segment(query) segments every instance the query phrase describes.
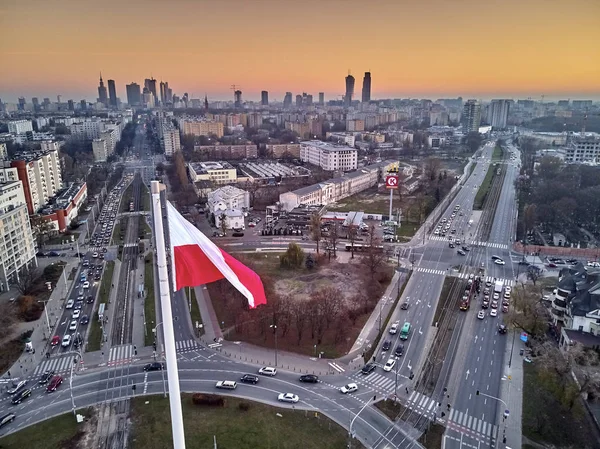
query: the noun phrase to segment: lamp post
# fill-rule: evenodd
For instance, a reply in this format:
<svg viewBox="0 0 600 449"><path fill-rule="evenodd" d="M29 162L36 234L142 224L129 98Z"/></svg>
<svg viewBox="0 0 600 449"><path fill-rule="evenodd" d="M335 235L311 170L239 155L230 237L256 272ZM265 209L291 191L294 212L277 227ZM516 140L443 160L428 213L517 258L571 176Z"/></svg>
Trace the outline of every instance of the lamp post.
<svg viewBox="0 0 600 449"><path fill-rule="evenodd" d="M73 377L73 370L75 365L77 364L78 360L75 356L71 365L69 383L69 387L72 406L72 410L75 417L76 415L76 408L74 400L72 383ZM79 360L83 359L80 348L76 352L79 356Z"/></svg>
<svg viewBox="0 0 600 449"><path fill-rule="evenodd" d="M163 367L161 366L161 372L163 387L163 397L165 398L167 397L165 381L164 375L164 371ZM158 339L158 327L164 324L162 323L164 322L160 322L154 327L153 331L155 335L155 344ZM161 363L160 361L161 365L162 365L162 360L164 360L164 358L162 355L162 350L160 351L161 357L160 356ZM162 348L162 344L161 342L161 346Z"/></svg>
<svg viewBox="0 0 600 449"><path fill-rule="evenodd" d="M278 355L277 336L277 325L273 324L269 326L272 328L274 332L275 346L275 365L277 368L278 362Z"/></svg>
<svg viewBox="0 0 600 449"><path fill-rule="evenodd" d="M351 449L353 435L352 437L352 427L355 421L363 410L368 406L370 405L371 401L372 400L368 400L365 404L354 417L351 421L350 424L348 432L348 446L347 444L348 449ZM373 397L372 401L376 400L376 396L373 396Z"/></svg>

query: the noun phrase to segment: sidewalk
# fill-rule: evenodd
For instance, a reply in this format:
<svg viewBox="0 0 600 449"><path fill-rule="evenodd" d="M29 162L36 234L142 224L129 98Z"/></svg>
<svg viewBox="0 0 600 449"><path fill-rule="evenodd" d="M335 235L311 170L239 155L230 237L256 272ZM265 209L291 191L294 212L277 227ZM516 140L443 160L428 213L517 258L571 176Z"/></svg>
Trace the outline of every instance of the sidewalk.
<svg viewBox="0 0 600 449"><path fill-rule="evenodd" d="M61 275L46 305L46 309L37 321L25 323L19 323L17 326L19 334L28 330L34 330L30 338L35 353L29 353L24 350L21 355L6 374L10 373L9 377L21 377L26 376L33 371L39 362L43 360L56 325L62 314L64 306L64 301L74 281L68 279L70 273L72 269L79 266L79 260L75 259L68 262L64 269L64 275ZM48 333L48 321L52 332ZM46 311L48 320L46 320Z"/></svg>
<svg viewBox="0 0 600 449"><path fill-rule="evenodd" d="M499 429L498 438L498 447L515 448L520 448L522 445L522 417L523 383L523 356L520 355L520 350L525 348L525 343L519 339L520 332L517 331L507 335L508 338L504 356L504 369L500 391L500 398L505 404L499 401L498 406L498 417L497 424ZM507 408L509 412L508 418L504 419L504 415ZM506 438L506 443L502 443L504 435ZM499 432L502 428L502 434Z"/></svg>

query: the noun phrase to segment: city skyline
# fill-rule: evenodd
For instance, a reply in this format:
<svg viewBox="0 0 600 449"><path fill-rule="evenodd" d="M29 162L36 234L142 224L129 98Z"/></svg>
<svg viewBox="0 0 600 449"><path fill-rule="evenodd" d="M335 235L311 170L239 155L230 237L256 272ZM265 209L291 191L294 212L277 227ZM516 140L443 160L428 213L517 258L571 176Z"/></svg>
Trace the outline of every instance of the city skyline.
<svg viewBox="0 0 600 449"><path fill-rule="evenodd" d="M501 98L600 98L600 65L594 57L600 33L594 21L600 14L600 3L589 0L576 0L568 4L535 0L526 3L510 0L498 6L467 0L458 5L432 0L425 5L415 1L379 1L373 12L379 17L377 29L370 29L358 12L364 3L357 1L303 2L302 9L319 12L307 23L293 21L293 14L301 12L296 4L266 0L252 6L235 0L227 5L183 0L172 1L167 8L153 8L154 1L120 3L110 0L101 5L67 0L57 3L34 0L25 4L18 2L3 6L5 43L12 42L2 50L4 62L0 70L0 99L16 103L18 96L95 100L99 71L108 79L115 80L117 93L122 102L126 102L125 85L133 82L142 85L146 78L154 77L158 82L168 80L175 94L203 99L205 91L211 100L233 100L230 84L240 85L244 100L260 101L261 91L269 91L269 101L282 101L286 92L317 94L324 91L327 100L343 98L348 68L360 84L365 72L372 72L371 98L425 98L456 97L484 99ZM200 28L186 26L181 17L205 17ZM311 29L334 30L324 42L322 33L306 33ZM107 24L110 18L111 33L88 33ZM19 17L28 16L28 33L23 33ZM145 24L161 22L161 30L158 34ZM335 15L345 27L333 27L329 19ZM214 46L205 36L220 36L219 46ZM357 85L353 98L361 99L360 89ZM564 29L569 29L568 39L564 39Z"/></svg>

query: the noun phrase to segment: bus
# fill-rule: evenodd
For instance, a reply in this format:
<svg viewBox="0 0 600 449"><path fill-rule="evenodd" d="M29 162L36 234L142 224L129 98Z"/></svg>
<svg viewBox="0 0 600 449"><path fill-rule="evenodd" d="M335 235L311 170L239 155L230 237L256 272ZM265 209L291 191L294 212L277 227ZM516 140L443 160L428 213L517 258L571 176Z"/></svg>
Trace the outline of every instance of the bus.
<svg viewBox="0 0 600 449"><path fill-rule="evenodd" d="M409 335L410 330L410 326L411 327L409 322L405 322L401 330L400 337L401 340L407 340Z"/></svg>

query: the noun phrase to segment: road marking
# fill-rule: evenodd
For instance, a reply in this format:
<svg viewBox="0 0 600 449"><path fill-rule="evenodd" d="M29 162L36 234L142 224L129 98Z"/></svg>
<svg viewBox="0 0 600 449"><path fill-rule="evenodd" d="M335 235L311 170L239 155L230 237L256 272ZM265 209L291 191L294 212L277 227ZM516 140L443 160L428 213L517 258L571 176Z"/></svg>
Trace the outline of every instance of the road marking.
<svg viewBox="0 0 600 449"><path fill-rule="evenodd" d="M340 373L346 372L344 371L346 370L334 362L328 362L328 365L332 367L335 370Z"/></svg>

